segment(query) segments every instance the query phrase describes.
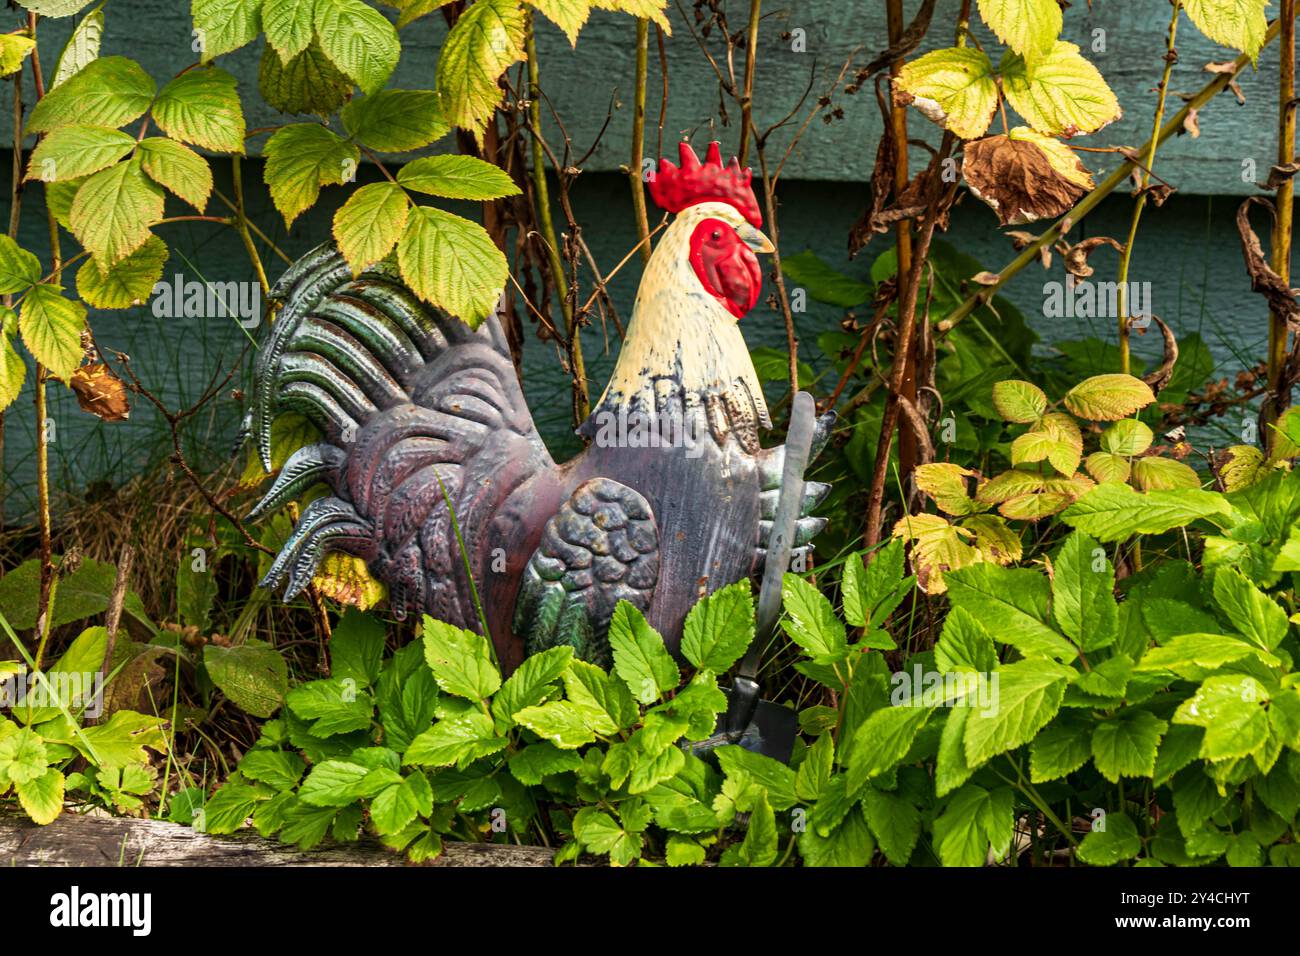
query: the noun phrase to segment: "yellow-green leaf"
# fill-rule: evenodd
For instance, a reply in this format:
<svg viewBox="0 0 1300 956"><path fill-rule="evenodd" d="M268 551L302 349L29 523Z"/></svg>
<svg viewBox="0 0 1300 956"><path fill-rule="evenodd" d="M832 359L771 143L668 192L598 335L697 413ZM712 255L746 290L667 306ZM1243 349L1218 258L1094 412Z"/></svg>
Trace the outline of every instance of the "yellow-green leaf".
<svg viewBox="0 0 1300 956"><path fill-rule="evenodd" d="M26 366L13 341L13 332L17 324L17 315L10 309L0 307L0 410L4 409L16 399L21 390L25 378Z"/></svg>
<svg viewBox="0 0 1300 956"><path fill-rule="evenodd" d="M1183 0L1183 7L1192 21L1201 32L1216 43L1231 47L1247 54L1254 60L1257 56L1267 30L1266 10L1269 0Z"/></svg>
<svg viewBox="0 0 1300 956"><path fill-rule="evenodd" d="M892 535L912 544L912 552L918 585L928 594L944 593L948 588L944 580L945 572L965 567L983 560L983 555L970 544L976 538L973 532L951 524L942 517L923 513L904 517L897 522Z"/></svg>
<svg viewBox="0 0 1300 956"><path fill-rule="evenodd" d="M234 77L216 66L188 71L164 86L153 106L153 119L169 136L213 151L240 154L244 152L245 123Z"/></svg>
<svg viewBox="0 0 1300 956"><path fill-rule="evenodd" d="M66 382L81 361L83 353L81 334L85 327L86 311L85 306L64 297L55 285L41 284L32 287L23 298L20 309L19 326L25 343L35 358L57 377Z"/></svg>
<svg viewBox="0 0 1300 956"><path fill-rule="evenodd" d="M1122 114L1118 101L1097 68L1080 54L1078 45L1058 40L1050 52L1027 63L1020 55L1011 52L1004 56L1000 67L1005 95L1012 106L1037 131L1044 134L1069 136L1094 132L1119 118Z"/></svg>
<svg viewBox="0 0 1300 956"><path fill-rule="evenodd" d="M262 0L191 0L191 10L196 40L202 61L207 62L217 56L234 51L255 39L261 30L261 12Z"/></svg>
<svg viewBox="0 0 1300 956"><path fill-rule="evenodd" d="M105 270L94 257L89 259L78 269L76 280L78 295L92 307L106 309L120 309L143 303L150 295L155 285L161 278L164 266L169 256L169 251L165 243L156 236L150 236L141 248Z"/></svg>
<svg viewBox="0 0 1300 956"><path fill-rule="evenodd" d="M1154 438L1152 430L1144 423L1136 419L1126 419L1118 421L1104 432L1101 437L1101 446L1103 450L1116 455L1130 457L1142 454L1151 446Z"/></svg>
<svg viewBox="0 0 1300 956"><path fill-rule="evenodd" d="M26 178L50 182L78 178L98 171L116 163L135 148L135 138L123 132L95 126L69 125L59 127L44 137L31 154Z"/></svg>
<svg viewBox="0 0 1300 956"><path fill-rule="evenodd" d="M364 186L357 190L334 216L333 231L340 251L356 274L386 256L397 242L407 222L410 203L405 191L394 183L383 181Z"/></svg>
<svg viewBox="0 0 1300 956"><path fill-rule="evenodd" d="M1041 389L1029 382L1017 380L1007 380L993 384L992 399L996 410L1008 421L1018 423L1031 423L1037 421L1047 408L1048 399Z"/></svg>
<svg viewBox="0 0 1300 956"><path fill-rule="evenodd" d="M40 281L42 276L40 261L35 255L24 249L12 238L6 235L0 234L0 294L10 294L19 292Z"/></svg>
<svg viewBox="0 0 1300 956"><path fill-rule="evenodd" d="M526 15L515 0L477 0L461 16L448 35L438 58L436 84L447 120L460 127L477 132L485 126L503 96L497 80L512 64L524 58L523 42Z"/></svg>
<svg viewBox="0 0 1300 956"><path fill-rule="evenodd" d="M981 17L999 39L1014 51L1032 59L1037 55L1049 53L1060 34L1063 21L1061 8L1055 0L979 0L978 9Z"/></svg>
<svg viewBox="0 0 1300 956"><path fill-rule="evenodd" d="M1155 402L1155 397L1150 388L1145 382L1132 376L1119 373L1112 373L1090 377L1072 388L1064 397L1063 402L1069 410L1081 418L1097 421L1113 421L1126 418L1138 410Z"/></svg>
<svg viewBox="0 0 1300 956"><path fill-rule="evenodd" d="M965 139L972 139L983 135L991 122L998 102L998 90L993 74L993 64L984 52L968 47L954 47L930 52L906 64L896 82L898 87L913 97L912 104L929 119Z"/></svg>
<svg viewBox="0 0 1300 956"><path fill-rule="evenodd" d="M139 144L142 167L151 178L202 213L206 207L213 185L212 173L207 160L186 146L173 140L157 137L149 137Z"/></svg>
<svg viewBox="0 0 1300 956"><path fill-rule="evenodd" d="M402 152L417 149L433 142L446 134L450 128L442 116L437 94L430 90L384 90L374 95L352 100L341 111L341 119L348 134L363 145L380 152Z"/></svg>
<svg viewBox="0 0 1300 956"><path fill-rule="evenodd" d="M56 88L76 74L99 56L104 27L103 2L99 6L85 15L77 25L57 59L49 88Z"/></svg>
<svg viewBox="0 0 1300 956"><path fill-rule="evenodd" d="M283 61L287 62L307 48L314 36L317 0L262 0L262 25L268 42L278 53Z"/></svg>
<svg viewBox="0 0 1300 956"><path fill-rule="evenodd" d="M315 17L316 33L322 50L344 74L350 77L369 95L383 88L396 65L400 56L400 43L395 28L383 15L360 0L330 0L317 6ZM445 44L439 62L447 55Z"/></svg>
<svg viewBox="0 0 1300 956"><path fill-rule="evenodd" d="M475 157L463 155L443 155L417 159L403 167L397 175L398 182L409 189L445 198L475 200L489 200L517 194L521 191L508 174L496 166Z"/></svg>
<svg viewBox="0 0 1300 956"><path fill-rule="evenodd" d="M937 462L918 466L914 473L916 484L919 489L931 496L940 510L952 516L966 515L984 509L972 500L968 492L967 479L975 476L974 472L955 464Z"/></svg>
<svg viewBox="0 0 1300 956"><path fill-rule="evenodd" d="M27 125L27 133L48 132L62 125L77 124L117 128L142 116L152 101L156 90L154 82L136 62L119 56L96 59L59 87L50 91L33 109Z"/></svg>
<svg viewBox="0 0 1300 956"><path fill-rule="evenodd" d="M26 58L35 47L35 42L29 37L19 34L0 34L0 76L8 76L21 69Z"/></svg>
<svg viewBox="0 0 1300 956"><path fill-rule="evenodd" d="M1218 476L1222 481L1226 491L1231 492L1251 486L1268 474L1269 469L1265 462L1263 453L1257 447L1246 445L1236 445L1225 449L1218 464Z"/></svg>
<svg viewBox="0 0 1300 956"><path fill-rule="evenodd" d="M1186 464L1173 459L1152 456L1135 459L1132 468L1132 483L1141 491L1176 489L1181 488L1201 488L1201 481L1195 470Z"/></svg>
<svg viewBox="0 0 1300 956"><path fill-rule="evenodd" d="M313 42L307 49L285 64L273 49L264 49L259 68L259 92L268 105L283 113L309 113L326 116L341 108L354 88L352 81L342 74L326 56L317 42Z"/></svg>
<svg viewBox="0 0 1300 956"><path fill-rule="evenodd" d="M319 196L320 186L327 184L341 184L353 178L360 156L360 150L321 125L306 123L283 127L268 139L264 152L266 159L265 176L273 201L284 217L287 227L304 211L314 205Z"/></svg>
<svg viewBox="0 0 1300 956"><path fill-rule="evenodd" d="M592 0L591 4L593 8L625 13L638 18L648 19L657 24L669 37L672 33L671 26L666 14L667 0Z"/></svg>
<svg viewBox="0 0 1300 956"><path fill-rule="evenodd" d="M418 206L413 209L398 247L398 263L406 283L423 299L475 327L491 312L498 300L507 277L508 267L504 256L480 225L439 209Z"/></svg>
<svg viewBox="0 0 1300 956"><path fill-rule="evenodd" d="M150 235L149 227L163 216L164 196L162 189L144 174L139 157L94 174L81 186L73 203L69 219L72 230L85 248L104 264L112 265L143 245Z"/></svg>
<svg viewBox="0 0 1300 956"><path fill-rule="evenodd" d="M1127 481L1131 471L1131 466L1127 457L1104 451L1098 451L1088 456L1085 462L1085 467L1089 474L1098 482L1117 481Z"/></svg>
<svg viewBox="0 0 1300 956"><path fill-rule="evenodd" d="M588 0L525 0L528 4L562 29L572 45L576 47L579 32L588 20L591 6Z"/></svg>

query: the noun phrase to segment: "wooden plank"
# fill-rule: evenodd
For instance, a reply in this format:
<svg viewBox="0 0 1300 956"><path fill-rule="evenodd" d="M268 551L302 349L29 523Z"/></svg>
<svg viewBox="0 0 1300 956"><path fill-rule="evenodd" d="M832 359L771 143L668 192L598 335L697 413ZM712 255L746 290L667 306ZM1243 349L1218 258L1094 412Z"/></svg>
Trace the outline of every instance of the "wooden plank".
<svg viewBox="0 0 1300 956"><path fill-rule="evenodd" d="M250 866L284 867L301 866L352 867L409 865L405 857L368 840L349 845L331 844L309 851L266 840L251 832L218 837L206 835L184 826L163 821L65 813L43 828L13 814L0 813L0 866L144 866L227 867ZM447 842L443 856L430 865L449 867L542 867L551 865L551 849L508 845Z"/></svg>

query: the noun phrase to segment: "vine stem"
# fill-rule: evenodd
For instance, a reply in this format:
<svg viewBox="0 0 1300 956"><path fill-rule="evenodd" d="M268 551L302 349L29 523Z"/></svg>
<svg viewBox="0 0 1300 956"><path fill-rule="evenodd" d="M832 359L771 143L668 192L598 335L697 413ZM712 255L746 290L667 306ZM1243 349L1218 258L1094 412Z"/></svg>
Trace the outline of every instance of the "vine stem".
<svg viewBox="0 0 1300 956"><path fill-rule="evenodd" d="M1158 89L1158 97L1151 136L1146 153L1145 164L1141 178L1141 190L1135 200L1127 240L1120 254L1117 297L1119 346L1121 372L1130 374L1130 317L1128 313L1128 277L1139 224L1146 203L1160 137L1173 65L1178 60L1175 45L1178 24L1181 12L1181 0L1171 0L1172 12L1168 28L1163 73Z"/></svg>
<svg viewBox="0 0 1300 956"><path fill-rule="evenodd" d="M648 59L648 19L638 18L636 24L636 67L631 155L628 170L629 180L642 260L648 263L651 253L648 217L642 178L642 165L644 161L644 140Z"/></svg>
<svg viewBox="0 0 1300 956"><path fill-rule="evenodd" d="M1279 100L1278 165L1285 165L1294 161L1296 142L1295 61L1295 28L1296 0L1282 0L1281 12ZM1267 378L1269 388L1268 397L1263 406L1265 423L1272 423L1290 403L1290 383L1285 381L1287 360L1288 328L1286 317L1274 311L1270 315ZM1271 241L1271 266L1287 287L1290 283L1293 224L1294 178L1285 178L1277 188L1276 213ZM1263 427L1269 447L1274 437L1272 428Z"/></svg>
<svg viewBox="0 0 1300 956"><path fill-rule="evenodd" d="M969 296L936 325L936 333L944 335L987 302L1012 278L1030 264L1038 261L1041 249L1054 243L1122 184L1141 161L1135 158L1126 158L1124 162L1069 212L1023 249L1020 254L999 272L995 281ZM1158 147L1181 129L1190 112L1203 107L1226 88L1252 60L1248 54L1240 54L1227 72L1218 74L1190 99L1161 129L1155 140ZM1261 45L1261 50L1279 36L1282 21L1280 17L1271 24ZM1149 141L1138 151L1139 155L1150 150L1153 144ZM1289 19L1294 21L1294 7Z"/></svg>
<svg viewBox="0 0 1300 956"><path fill-rule="evenodd" d="M541 94L533 15L530 10L526 21L525 44L529 90L529 120L531 127L532 174L539 227L560 303L566 331L568 357L572 381L574 425L580 425L589 413L589 399L580 330L574 305L565 290L565 273L551 211L545 168L545 156L541 137Z"/></svg>
<svg viewBox="0 0 1300 956"><path fill-rule="evenodd" d="M739 161L742 167L746 166L752 127L753 88L756 64L758 33L761 17L761 0L751 0L747 28L743 85L740 101L742 118L741 123L741 134L738 151Z"/></svg>

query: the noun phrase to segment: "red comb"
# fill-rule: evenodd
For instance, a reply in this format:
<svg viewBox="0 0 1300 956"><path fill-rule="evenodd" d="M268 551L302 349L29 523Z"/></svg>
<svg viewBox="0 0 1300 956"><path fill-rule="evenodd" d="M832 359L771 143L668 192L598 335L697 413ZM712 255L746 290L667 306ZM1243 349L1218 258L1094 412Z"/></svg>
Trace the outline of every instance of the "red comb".
<svg viewBox="0 0 1300 956"><path fill-rule="evenodd" d="M705 162L701 162L689 143L684 141L679 144L680 168L667 159L661 159L657 172L652 172L649 178L650 193L657 205L669 212L677 213L692 205L713 201L725 203L733 207L756 228L761 228L762 215L751 187L752 170L741 170L738 160L734 158L724 168L718 141L710 142Z"/></svg>

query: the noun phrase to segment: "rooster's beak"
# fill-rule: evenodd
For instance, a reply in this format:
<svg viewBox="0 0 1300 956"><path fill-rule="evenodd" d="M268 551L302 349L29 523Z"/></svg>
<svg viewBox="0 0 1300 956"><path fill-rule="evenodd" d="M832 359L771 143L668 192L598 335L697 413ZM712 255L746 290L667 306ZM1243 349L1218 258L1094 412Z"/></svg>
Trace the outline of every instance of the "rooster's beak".
<svg viewBox="0 0 1300 956"><path fill-rule="evenodd" d="M774 252L775 248L771 241L763 232L749 224L743 224L738 231L739 236L746 245L756 253L769 254Z"/></svg>

